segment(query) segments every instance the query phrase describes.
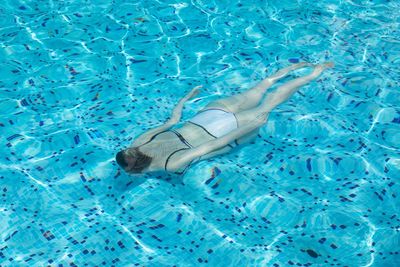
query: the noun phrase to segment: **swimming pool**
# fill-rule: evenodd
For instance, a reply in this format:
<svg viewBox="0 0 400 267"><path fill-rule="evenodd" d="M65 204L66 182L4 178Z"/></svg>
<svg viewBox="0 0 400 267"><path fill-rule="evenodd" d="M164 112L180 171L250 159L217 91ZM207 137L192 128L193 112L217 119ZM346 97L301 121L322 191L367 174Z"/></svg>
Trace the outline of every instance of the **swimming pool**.
<svg viewBox="0 0 400 267"><path fill-rule="evenodd" d="M398 1L181 1L17 1L7 0L0 3L0 126L2 146L0 161L1 221L0 266L192 266L202 265L217 266L400 266L399 157L400 5ZM182 177L159 174L131 177L120 171L114 160L116 152L130 144L135 136L165 121L178 100L192 87L203 84L202 93L186 105L182 119L187 120L210 101L245 90L273 71L299 61L319 62L334 61L336 65L275 110L254 142L230 154L197 163Z"/></svg>

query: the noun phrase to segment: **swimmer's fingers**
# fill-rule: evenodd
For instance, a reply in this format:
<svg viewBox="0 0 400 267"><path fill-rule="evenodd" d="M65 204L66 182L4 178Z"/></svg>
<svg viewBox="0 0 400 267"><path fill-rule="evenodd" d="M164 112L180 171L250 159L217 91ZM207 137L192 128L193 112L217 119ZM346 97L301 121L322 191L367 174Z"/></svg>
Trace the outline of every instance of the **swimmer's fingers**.
<svg viewBox="0 0 400 267"><path fill-rule="evenodd" d="M188 100L194 97L200 93L200 88L204 87L201 85L198 86L194 87L187 95L185 98L187 99L185 100Z"/></svg>
<svg viewBox="0 0 400 267"><path fill-rule="evenodd" d="M201 85L193 88L187 95L183 97L175 107L172 113L171 119L167 122L170 125L177 123L180 120L182 112L183 107L185 102L197 95L200 91L199 89L203 86Z"/></svg>

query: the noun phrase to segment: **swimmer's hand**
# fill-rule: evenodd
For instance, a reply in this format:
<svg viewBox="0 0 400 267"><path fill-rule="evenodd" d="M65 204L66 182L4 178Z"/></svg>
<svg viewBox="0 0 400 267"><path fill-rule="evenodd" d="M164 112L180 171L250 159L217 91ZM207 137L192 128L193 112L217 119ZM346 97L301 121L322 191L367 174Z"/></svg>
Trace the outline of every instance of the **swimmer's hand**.
<svg viewBox="0 0 400 267"><path fill-rule="evenodd" d="M200 93L200 90L199 89L203 86L201 85L195 87L187 94L181 99L175 107L172 113L172 115L170 119L166 124L170 124L171 126L176 123L180 120L184 104L184 103L195 96Z"/></svg>
<svg viewBox="0 0 400 267"><path fill-rule="evenodd" d="M158 133L166 130L172 127L172 126L180 121L184 104L186 102L191 98L192 98L201 92L200 91L199 89L203 86L202 85L194 87L187 95L180 99L180 100L173 110L172 113L171 118L166 122L162 125L153 129L150 130L144 133L137 138L135 140L133 144L133 145L138 146L145 143L146 142L151 139L151 137Z"/></svg>
<svg viewBox="0 0 400 267"><path fill-rule="evenodd" d="M194 87L187 95L185 98L188 98L185 100L188 100L196 96L200 93L200 88L204 87L201 85L198 86Z"/></svg>

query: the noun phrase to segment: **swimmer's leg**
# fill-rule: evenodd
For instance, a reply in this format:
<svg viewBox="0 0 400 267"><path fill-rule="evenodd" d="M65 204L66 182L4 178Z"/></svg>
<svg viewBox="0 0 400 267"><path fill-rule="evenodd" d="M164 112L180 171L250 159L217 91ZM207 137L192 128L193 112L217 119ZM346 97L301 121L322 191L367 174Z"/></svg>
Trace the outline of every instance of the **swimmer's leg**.
<svg viewBox="0 0 400 267"><path fill-rule="evenodd" d="M269 88L275 83L282 78L288 75L290 71L309 66L313 65L309 63L304 62L298 63L285 68L278 71L276 73L260 82L254 87L242 93L225 98L214 101L208 104L203 110L214 108L220 108L235 113L250 109L256 107L260 102L263 97L265 92Z"/></svg>
<svg viewBox="0 0 400 267"><path fill-rule="evenodd" d="M326 64L316 65L312 73L308 75L295 79L286 83L279 87L272 93L267 95L260 105L252 109L240 112L235 114L237 119L238 119L239 127L253 120L257 117L261 117L261 118L266 120L271 110L280 104L285 101L291 96L302 86L317 78L323 71L324 69L328 68L333 67L333 63L324 63Z"/></svg>

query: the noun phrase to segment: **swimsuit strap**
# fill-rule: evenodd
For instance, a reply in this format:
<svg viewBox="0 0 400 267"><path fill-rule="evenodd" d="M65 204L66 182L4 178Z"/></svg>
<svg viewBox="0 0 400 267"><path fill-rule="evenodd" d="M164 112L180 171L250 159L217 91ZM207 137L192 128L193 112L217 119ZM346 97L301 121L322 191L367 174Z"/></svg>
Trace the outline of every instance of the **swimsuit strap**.
<svg viewBox="0 0 400 267"><path fill-rule="evenodd" d="M187 146L189 147L185 148L182 148L175 151L170 154L167 158L164 166L166 172L167 170L167 166L168 162L171 157L171 156L180 151L189 149L194 147L180 134L180 133L175 130L172 129L168 131L170 131L176 134L180 141L186 145ZM190 165L193 161L193 159L185 168L182 172L174 172L177 174L181 174L185 172L186 170Z"/></svg>
<svg viewBox="0 0 400 267"><path fill-rule="evenodd" d="M183 149L179 149L170 154L166 160L165 165L165 171L169 171L167 169L167 165L169 160L171 156L180 151L185 150L191 149L189 148L181 148ZM182 172L174 172L177 174L181 174L185 172L186 170L190 165L193 161L193 159L185 168Z"/></svg>
<svg viewBox="0 0 400 267"><path fill-rule="evenodd" d="M199 127L208 134L214 138L216 139L219 138L209 132L206 128L201 125L198 124L190 121L187 122L190 123ZM237 146L239 145L237 141L237 139L235 139L234 142L236 145ZM228 144L226 145L232 148L233 148L235 147L231 145L233 144Z"/></svg>
<svg viewBox="0 0 400 267"><path fill-rule="evenodd" d="M181 141L186 145L190 147L188 148L193 148L193 147L180 133L173 129L170 130L170 131L176 134L180 140Z"/></svg>
<svg viewBox="0 0 400 267"><path fill-rule="evenodd" d="M147 144L155 139L159 134L164 133L170 130L166 130L162 131L152 136L148 141L144 143L137 147L140 147L146 144Z"/></svg>
<svg viewBox="0 0 400 267"><path fill-rule="evenodd" d="M180 133L175 130L171 129L169 129L160 132L154 135L146 142L138 147L142 146L151 142L152 141L159 135L166 132L172 132L178 137L181 142L187 146L187 148L184 148L178 149L171 153L167 158L164 165L165 171L167 171L167 166L168 162L171 157L171 156L180 151L189 149L194 147L180 134ZM183 174L193 161L193 159L186 167L182 172L174 172L177 174Z"/></svg>

